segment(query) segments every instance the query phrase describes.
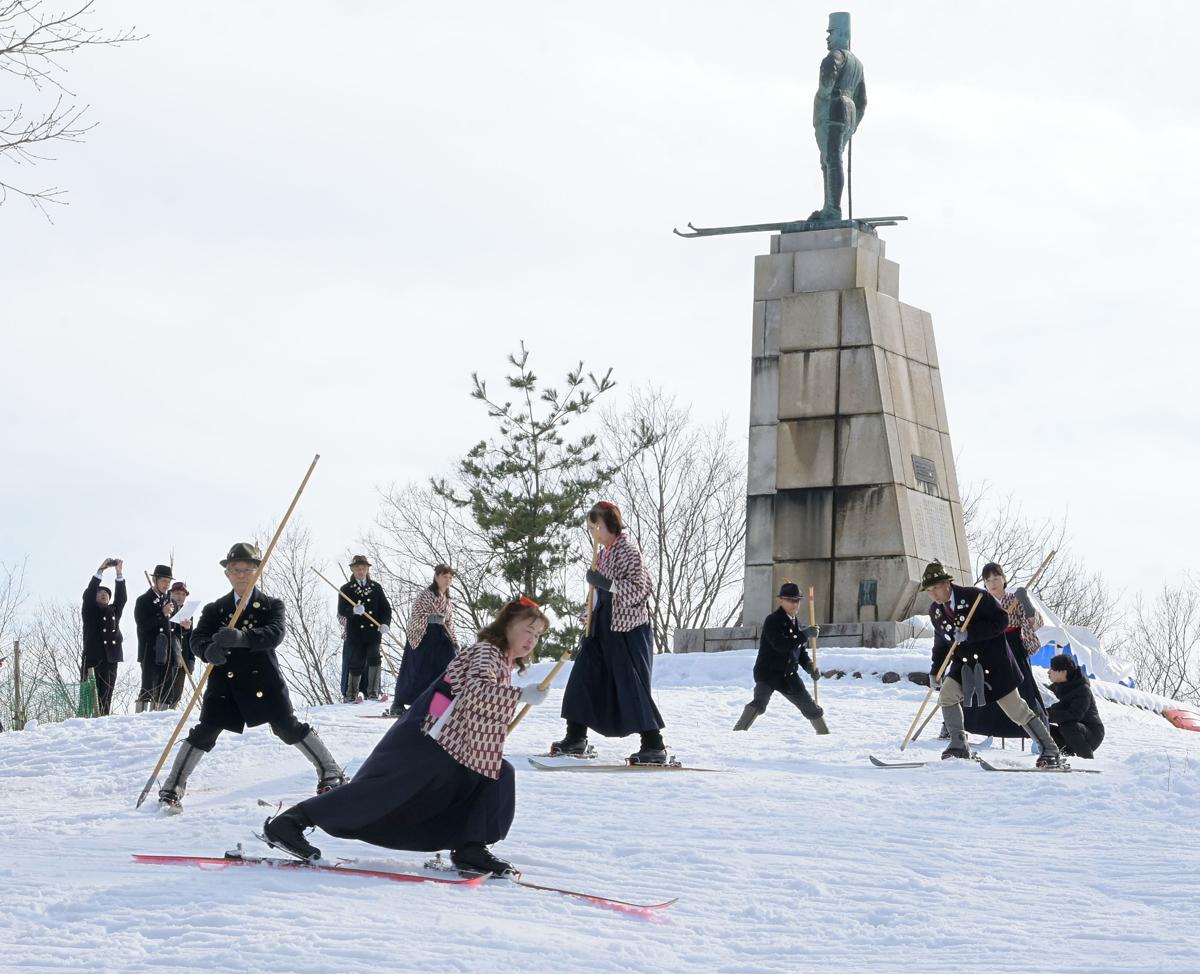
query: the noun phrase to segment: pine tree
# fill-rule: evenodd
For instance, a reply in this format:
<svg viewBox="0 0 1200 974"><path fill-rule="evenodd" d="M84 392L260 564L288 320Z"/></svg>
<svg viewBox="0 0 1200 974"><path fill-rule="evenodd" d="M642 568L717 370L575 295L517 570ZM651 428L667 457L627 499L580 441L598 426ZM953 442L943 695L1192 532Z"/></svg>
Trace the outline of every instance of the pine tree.
<svg viewBox="0 0 1200 974"><path fill-rule="evenodd" d="M578 547L584 517L619 467L605 465L594 434L587 433L570 440L565 432L570 423L584 416L601 396L615 387L610 369L598 378L580 364L566 375L566 392L540 387L538 378L528 366L529 352L522 341L519 354L509 354L508 361L514 370L505 379L517 402L501 402L489 395L485 382L474 372L472 397L485 404L498 429L495 438L478 442L459 464L459 485L435 480L433 490L457 505L468 509L500 560L502 578L509 590L490 594L483 603L494 612L510 599L525 594L556 614L561 623L541 641L540 653L553 656L578 643L580 603L570 597L572 579L581 579L588 566L579 562ZM639 450L653 439L647 434L640 437Z"/></svg>

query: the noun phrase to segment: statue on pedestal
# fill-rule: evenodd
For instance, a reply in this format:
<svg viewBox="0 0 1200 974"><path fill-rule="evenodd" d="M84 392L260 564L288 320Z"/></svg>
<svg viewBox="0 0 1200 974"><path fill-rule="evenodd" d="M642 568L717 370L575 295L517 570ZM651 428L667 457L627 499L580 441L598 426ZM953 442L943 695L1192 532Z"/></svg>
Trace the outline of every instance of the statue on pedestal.
<svg viewBox="0 0 1200 974"><path fill-rule="evenodd" d="M824 203L821 209L813 212L809 221L842 221L841 199L846 179L843 164L843 154L865 112L867 102L863 68L858 58L850 52L850 15L846 12L830 12L827 33L828 54L821 63L818 89L815 96L813 121L824 181Z"/></svg>

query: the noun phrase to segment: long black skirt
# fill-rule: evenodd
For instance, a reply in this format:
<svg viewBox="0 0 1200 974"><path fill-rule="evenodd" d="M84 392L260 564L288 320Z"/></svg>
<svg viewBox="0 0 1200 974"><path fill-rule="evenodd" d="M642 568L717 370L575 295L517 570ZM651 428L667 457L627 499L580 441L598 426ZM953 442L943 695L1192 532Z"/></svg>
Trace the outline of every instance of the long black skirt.
<svg viewBox="0 0 1200 974"><path fill-rule="evenodd" d="M969 733L1002 738L1022 738L1028 736L1023 729L1012 722L993 699L982 707L964 707L964 726ZM1044 705L1033 674L1028 654L1021 641L1020 632L1008 632L1006 636L1007 643L1018 669L1022 675L1022 681L1017 687L1018 692L1033 712L1045 722L1047 717Z"/></svg>
<svg viewBox="0 0 1200 974"><path fill-rule="evenodd" d="M629 632L614 632L611 628L611 593L601 591L592 622L592 634L584 639L576 656L564 693L561 716L569 721L580 723L606 737L619 737L642 732L661 730L665 724L651 696L653 652L650 626L646 623Z"/></svg>
<svg viewBox="0 0 1200 974"><path fill-rule="evenodd" d="M513 765L503 760L500 779L486 777L458 763L442 747L419 730L434 691L431 686L405 715L390 728L349 783L299 805L315 825L333 836L364 841L386 848L420 851L454 850L470 843L490 844L506 838L515 813L515 786Z"/></svg>
<svg viewBox="0 0 1200 974"><path fill-rule="evenodd" d="M400 704L411 705L432 684L442 676L455 654L455 648L443 625L429 625L419 645L414 649L407 642L397 677L394 699Z"/></svg>

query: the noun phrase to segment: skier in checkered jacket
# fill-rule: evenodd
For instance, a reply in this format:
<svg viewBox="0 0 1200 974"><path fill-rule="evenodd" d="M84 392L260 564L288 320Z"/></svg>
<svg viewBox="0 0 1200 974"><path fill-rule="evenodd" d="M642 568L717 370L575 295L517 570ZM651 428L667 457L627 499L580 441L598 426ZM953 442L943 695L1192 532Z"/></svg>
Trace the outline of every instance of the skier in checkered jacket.
<svg viewBox="0 0 1200 974"><path fill-rule="evenodd" d="M519 704L541 704L549 693L533 684L518 688L511 685L511 670L525 671L526 661L550 623L535 602L522 598L507 604L493 623L478 633L478 641L455 657L440 680L428 687L402 718L390 728L348 784L316 799L301 802L264 823L264 835L270 843L304 859L316 860L321 852L304 838L305 829L315 826L334 836L361 840L387 848L426 851L451 850L451 862L462 871L502 874L515 872L513 865L496 857L487 846L506 837L515 813L514 767L502 756L508 725Z"/></svg>
<svg viewBox="0 0 1200 974"><path fill-rule="evenodd" d="M566 721L565 737L551 745L551 754L586 757L591 751L587 738L589 728L606 737L623 737L637 732L640 736L640 749L629 757L630 763L663 764L669 760L661 732L664 722L651 694L653 645L647 605L653 584L636 543L625 529L619 508L609 501L600 501L588 512L588 524L603 550L596 568L587 572L587 580L594 590L590 633L583 639L564 692L561 715Z"/></svg>

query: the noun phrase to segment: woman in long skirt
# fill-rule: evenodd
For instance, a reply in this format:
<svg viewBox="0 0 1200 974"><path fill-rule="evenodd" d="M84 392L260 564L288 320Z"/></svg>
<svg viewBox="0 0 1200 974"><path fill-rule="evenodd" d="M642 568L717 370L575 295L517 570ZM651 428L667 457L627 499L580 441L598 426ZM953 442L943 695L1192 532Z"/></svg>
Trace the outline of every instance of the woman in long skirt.
<svg viewBox="0 0 1200 974"><path fill-rule="evenodd" d="M606 737L621 737L638 732L641 738L639 750L629 757L630 763L663 764L669 758L660 732L665 725L651 694L653 646L647 603L653 585L636 543L629 537L616 504L600 500L587 515L590 529L603 550L596 569L587 572L587 580L595 589L591 618L591 633L582 641L565 689L561 714L566 721L565 738L551 745L551 753L582 757L591 753L587 738L589 728Z"/></svg>
<svg viewBox="0 0 1200 974"><path fill-rule="evenodd" d="M304 838L305 829L315 826L336 837L356 839L388 848L421 851L451 850L451 863L465 871L501 874L514 871L511 864L495 857L487 846L506 837L515 811L514 770L502 754L508 725L518 704L540 704L548 694L533 684L520 688L511 685L511 668L521 671L549 622L536 603L523 598L506 605L494 622L478 634L478 642L454 658L442 679L422 693L404 718L391 727L347 785L294 806L264 823L264 835L269 843L304 859L317 860L321 852Z"/></svg>
<svg viewBox="0 0 1200 974"><path fill-rule="evenodd" d="M1010 616L1005 638L1024 679L1018 688L1019 693L1034 714L1046 722L1047 718L1046 710L1032 670L1030 659L1041 647L1036 631L1045 623L1023 586L1008 592L1005 573L999 564L992 562L984 566L982 573L985 588L989 594ZM1027 736L1024 730L1013 723L994 702L980 708L968 708L966 712L966 731L980 735L1008 738L1022 738Z"/></svg>
<svg viewBox="0 0 1200 974"><path fill-rule="evenodd" d="M442 564L435 567L433 583L419 593L410 610L406 634L407 641L397 678L394 696L389 712L393 716L400 716L444 672L458 650L458 644L454 624L454 605L450 593L450 586L454 573L450 566Z"/></svg>

